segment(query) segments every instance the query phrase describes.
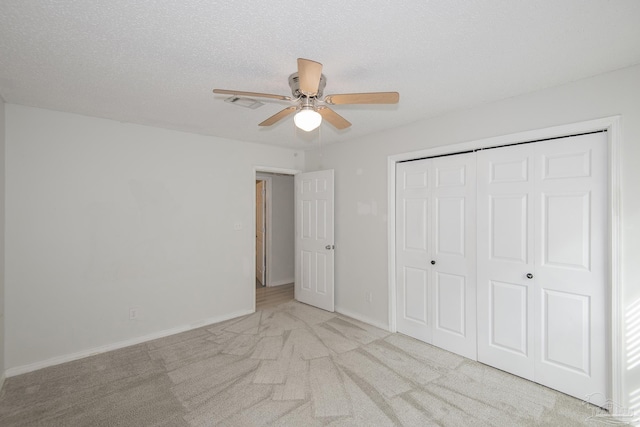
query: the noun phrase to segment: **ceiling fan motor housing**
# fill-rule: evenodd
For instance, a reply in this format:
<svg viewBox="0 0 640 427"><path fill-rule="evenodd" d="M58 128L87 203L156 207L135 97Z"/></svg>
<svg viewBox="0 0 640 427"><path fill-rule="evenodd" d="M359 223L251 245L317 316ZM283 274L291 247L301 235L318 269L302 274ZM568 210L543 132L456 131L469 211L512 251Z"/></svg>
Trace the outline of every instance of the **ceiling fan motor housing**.
<svg viewBox="0 0 640 427"><path fill-rule="evenodd" d="M294 98L299 98L305 96L300 90L299 77L297 72L290 75L288 79L292 94ZM317 99L322 98L324 89L326 85L326 78L324 74L321 75L316 95L313 96Z"/></svg>

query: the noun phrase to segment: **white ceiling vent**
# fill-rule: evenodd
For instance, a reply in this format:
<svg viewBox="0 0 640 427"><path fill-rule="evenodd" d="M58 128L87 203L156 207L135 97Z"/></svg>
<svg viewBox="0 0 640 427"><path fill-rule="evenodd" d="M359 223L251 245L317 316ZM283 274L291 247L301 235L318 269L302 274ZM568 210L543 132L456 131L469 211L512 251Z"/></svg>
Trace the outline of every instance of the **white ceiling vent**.
<svg viewBox="0 0 640 427"><path fill-rule="evenodd" d="M261 102L250 98L239 97L237 96L233 96L224 100L225 102L252 109L256 109L265 104Z"/></svg>

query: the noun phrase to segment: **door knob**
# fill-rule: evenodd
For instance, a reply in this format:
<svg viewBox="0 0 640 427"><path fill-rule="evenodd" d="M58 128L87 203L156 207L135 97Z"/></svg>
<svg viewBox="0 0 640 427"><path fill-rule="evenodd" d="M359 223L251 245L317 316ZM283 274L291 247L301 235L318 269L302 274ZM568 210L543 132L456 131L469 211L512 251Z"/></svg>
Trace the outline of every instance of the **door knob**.
<svg viewBox="0 0 640 427"><path fill-rule="evenodd" d="M533 278L533 274L531 273L527 273L526 276L528 279L532 279Z"/></svg>
<svg viewBox="0 0 640 427"><path fill-rule="evenodd" d="M325 249L329 250L334 249L335 246L333 245L327 245L326 244Z"/></svg>
<svg viewBox="0 0 640 427"><path fill-rule="evenodd" d="M435 265L436 263L436 261L435 260L431 260L431 265Z"/></svg>

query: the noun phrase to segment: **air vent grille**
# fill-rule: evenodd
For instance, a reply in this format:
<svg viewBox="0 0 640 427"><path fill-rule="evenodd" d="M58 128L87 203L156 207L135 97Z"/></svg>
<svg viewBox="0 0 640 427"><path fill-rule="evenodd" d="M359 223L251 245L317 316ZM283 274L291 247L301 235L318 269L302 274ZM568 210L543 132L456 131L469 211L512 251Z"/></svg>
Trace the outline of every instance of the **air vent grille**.
<svg viewBox="0 0 640 427"><path fill-rule="evenodd" d="M224 100L226 102L243 107L252 109L256 109L265 104L252 98L241 97L237 96L233 96Z"/></svg>

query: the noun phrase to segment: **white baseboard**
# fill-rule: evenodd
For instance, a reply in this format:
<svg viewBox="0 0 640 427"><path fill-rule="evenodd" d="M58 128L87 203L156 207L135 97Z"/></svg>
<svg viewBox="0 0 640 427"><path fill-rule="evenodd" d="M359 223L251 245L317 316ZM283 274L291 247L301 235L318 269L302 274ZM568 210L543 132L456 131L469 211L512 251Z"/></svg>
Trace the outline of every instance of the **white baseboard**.
<svg viewBox="0 0 640 427"><path fill-rule="evenodd" d="M10 377L38 370L44 368L72 361L118 349L134 345L180 333L217 323L234 318L253 313L253 310L243 310L221 316L205 319L191 324L165 330L130 339L65 355L59 356L42 361L7 369L1 378L0 386L5 377Z"/></svg>
<svg viewBox="0 0 640 427"><path fill-rule="evenodd" d="M294 283L295 279L293 278L289 278L291 279L280 280L273 282L272 282L268 285L269 287L278 286Z"/></svg>
<svg viewBox="0 0 640 427"><path fill-rule="evenodd" d="M352 318L384 330L386 331L390 331L390 328L388 324L385 324L369 318L360 314L355 313L341 307L335 305L335 311L339 313Z"/></svg>

